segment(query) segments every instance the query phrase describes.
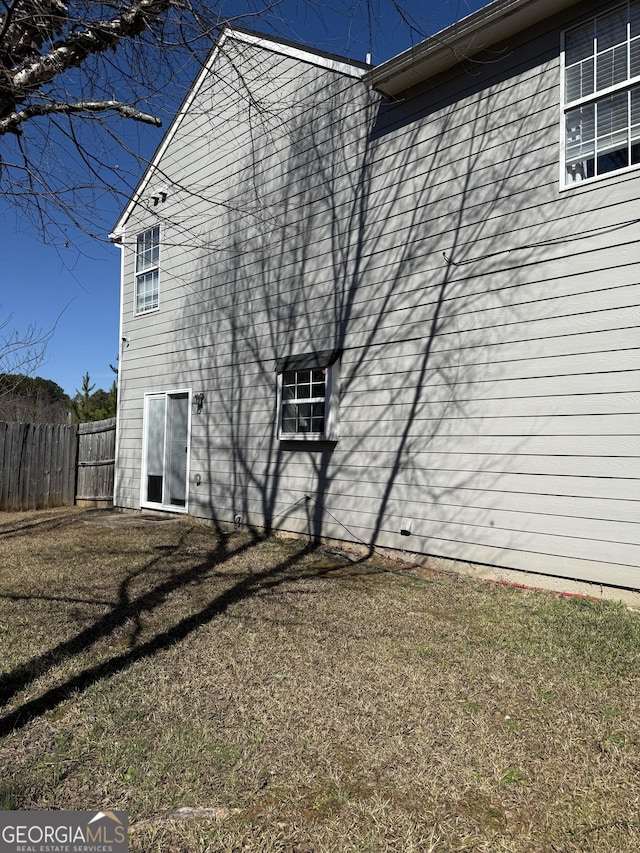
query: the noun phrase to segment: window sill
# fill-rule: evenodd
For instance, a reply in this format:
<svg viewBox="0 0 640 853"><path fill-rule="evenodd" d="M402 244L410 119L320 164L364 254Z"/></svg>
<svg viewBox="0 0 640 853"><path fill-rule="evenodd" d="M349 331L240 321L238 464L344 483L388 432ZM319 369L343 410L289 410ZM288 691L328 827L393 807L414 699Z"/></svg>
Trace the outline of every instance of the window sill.
<svg viewBox="0 0 640 853"><path fill-rule="evenodd" d="M317 445L334 445L337 443L337 439L321 435L294 435L282 434L277 437L282 446L298 447L302 444Z"/></svg>
<svg viewBox="0 0 640 853"><path fill-rule="evenodd" d="M324 434L312 433L280 433L278 437L283 441L328 441L332 440Z"/></svg>

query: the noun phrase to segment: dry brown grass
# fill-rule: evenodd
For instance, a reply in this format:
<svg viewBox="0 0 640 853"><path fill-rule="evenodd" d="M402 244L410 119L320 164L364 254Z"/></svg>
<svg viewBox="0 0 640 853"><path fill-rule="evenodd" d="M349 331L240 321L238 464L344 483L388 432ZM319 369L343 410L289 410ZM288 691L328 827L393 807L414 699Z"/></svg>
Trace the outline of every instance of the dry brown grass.
<svg viewBox="0 0 640 853"><path fill-rule="evenodd" d="M186 520L147 522L111 513L65 510L0 516L0 770L0 806L7 808L117 808L129 811L131 850L158 853L193 851L399 851L624 852L640 849L640 617L619 607L405 570L381 560L355 564L341 554L295 541L257 540L240 533L224 536Z"/></svg>

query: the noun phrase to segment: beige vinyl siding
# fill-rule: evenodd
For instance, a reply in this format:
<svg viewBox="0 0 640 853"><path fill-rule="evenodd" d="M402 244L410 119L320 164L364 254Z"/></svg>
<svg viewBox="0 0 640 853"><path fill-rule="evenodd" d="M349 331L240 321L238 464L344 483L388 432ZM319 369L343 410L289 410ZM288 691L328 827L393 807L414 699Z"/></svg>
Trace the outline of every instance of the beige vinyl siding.
<svg viewBox="0 0 640 853"><path fill-rule="evenodd" d="M610 282L602 283L601 272L618 268L621 279L616 278L616 284L626 281L633 285L638 245L633 219L627 224L620 222L620 201L608 208L601 208L598 217L601 225L585 229L591 214L578 215L550 223L559 232L556 237L533 241L535 252L518 271L518 280L515 285L510 277L511 268L504 269L507 254L523 251L524 239L534 236L530 228L514 234L514 249L495 250L496 236L480 236L473 244L478 254L464 259L462 265L450 274L450 280L456 283L466 272L477 280L479 273L488 274L471 263L491 264L492 292L497 291L502 279L506 279L504 287L520 289L524 294L518 301L534 300L538 301L568 290L583 292L579 277L580 273L591 279L591 290L612 287ZM389 308L393 309L403 302L409 306L417 291L424 289L428 296L429 286L420 289L410 270L398 269L397 279L411 279L389 296L379 296L379 282L364 284L355 295L357 303L368 303L370 314L376 311L376 301L391 300ZM203 279L194 276L181 286L191 288L189 304L185 306L184 322L188 322L190 314L196 318L203 305L210 306ZM279 281L280 292L293 300L306 290L295 273L296 262L282 266ZM318 292L330 292L334 283L331 274L335 270L327 265L327 251L317 256L324 265L325 273L315 271L309 312L313 312ZM413 259L413 263L421 262L421 271L424 276L436 274L446 266L442 254L436 249ZM367 271L378 280L385 274L384 261L390 253L377 250L375 258L367 257ZM225 293L225 285L212 287L223 308L227 308L231 302L238 304L231 294ZM239 294L240 304L261 302L261 296L255 297L248 291ZM451 242L449 231L443 237L437 236L429 238L437 245L438 238L448 249ZM474 292L454 294L453 298L466 299L477 296ZM402 243L406 230L393 235L396 243ZM233 264L238 274L246 270L249 277L251 268ZM525 288L529 283L534 293L528 297ZM179 302L184 296L184 292L176 292L175 297ZM164 302L172 299L172 293L167 293ZM311 257L307 256L304 263L309 264ZM583 229L587 236L579 237ZM439 284L430 285L437 290ZM418 246L423 249L424 240Z"/></svg>
<svg viewBox="0 0 640 853"><path fill-rule="evenodd" d="M500 61L446 75L403 104L385 104L354 79L271 52L227 41L228 52L185 116L159 165L169 198L157 209L137 206L125 228L124 333L131 341L122 354L119 504L136 507L139 501L143 394L180 387L205 392L205 411L192 420L191 473L201 473L203 485L190 487L189 512L228 521L238 514L246 522L465 560L627 586L640 586L640 407L638 173L611 176L599 184L559 191L559 33L568 13L514 41ZM285 355L335 347L343 348L339 439L335 445L284 446L276 440L275 361ZM161 226L160 308L153 316L133 317L133 248L136 234L158 220ZM400 536L402 519L411 519L412 536Z"/></svg>

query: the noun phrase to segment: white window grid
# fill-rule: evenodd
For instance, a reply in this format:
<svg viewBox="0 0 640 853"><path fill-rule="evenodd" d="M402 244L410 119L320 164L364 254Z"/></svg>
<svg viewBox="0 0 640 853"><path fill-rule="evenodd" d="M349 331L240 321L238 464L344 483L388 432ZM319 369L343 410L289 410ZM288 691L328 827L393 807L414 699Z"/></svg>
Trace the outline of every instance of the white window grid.
<svg viewBox="0 0 640 853"><path fill-rule="evenodd" d="M325 435L327 388L327 368L306 368L284 371L281 378L282 388L281 434L297 436L303 435L316 437Z"/></svg>
<svg viewBox="0 0 640 853"><path fill-rule="evenodd" d="M159 304L159 254L160 232L159 226L155 226L138 235L136 243L136 313L143 313L157 309Z"/></svg>
<svg viewBox="0 0 640 853"><path fill-rule="evenodd" d="M568 185L640 165L640 0L629 0L613 9L565 32L563 44L563 127L564 171L562 183Z"/></svg>

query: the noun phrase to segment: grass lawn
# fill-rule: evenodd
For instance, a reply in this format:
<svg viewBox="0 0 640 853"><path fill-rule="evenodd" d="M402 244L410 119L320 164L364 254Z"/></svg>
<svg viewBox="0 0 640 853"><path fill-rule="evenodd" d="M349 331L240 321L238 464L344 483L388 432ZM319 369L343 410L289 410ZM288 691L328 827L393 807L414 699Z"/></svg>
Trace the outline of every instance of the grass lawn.
<svg viewBox="0 0 640 853"><path fill-rule="evenodd" d="M63 510L0 515L0 803L2 809L126 809L130 819L130 849L139 853L381 851L474 851L627 853L640 848L640 615L618 606L408 570L381 559L356 563L339 553L292 540L254 540L244 533L223 534L183 519L155 522L104 511Z"/></svg>

